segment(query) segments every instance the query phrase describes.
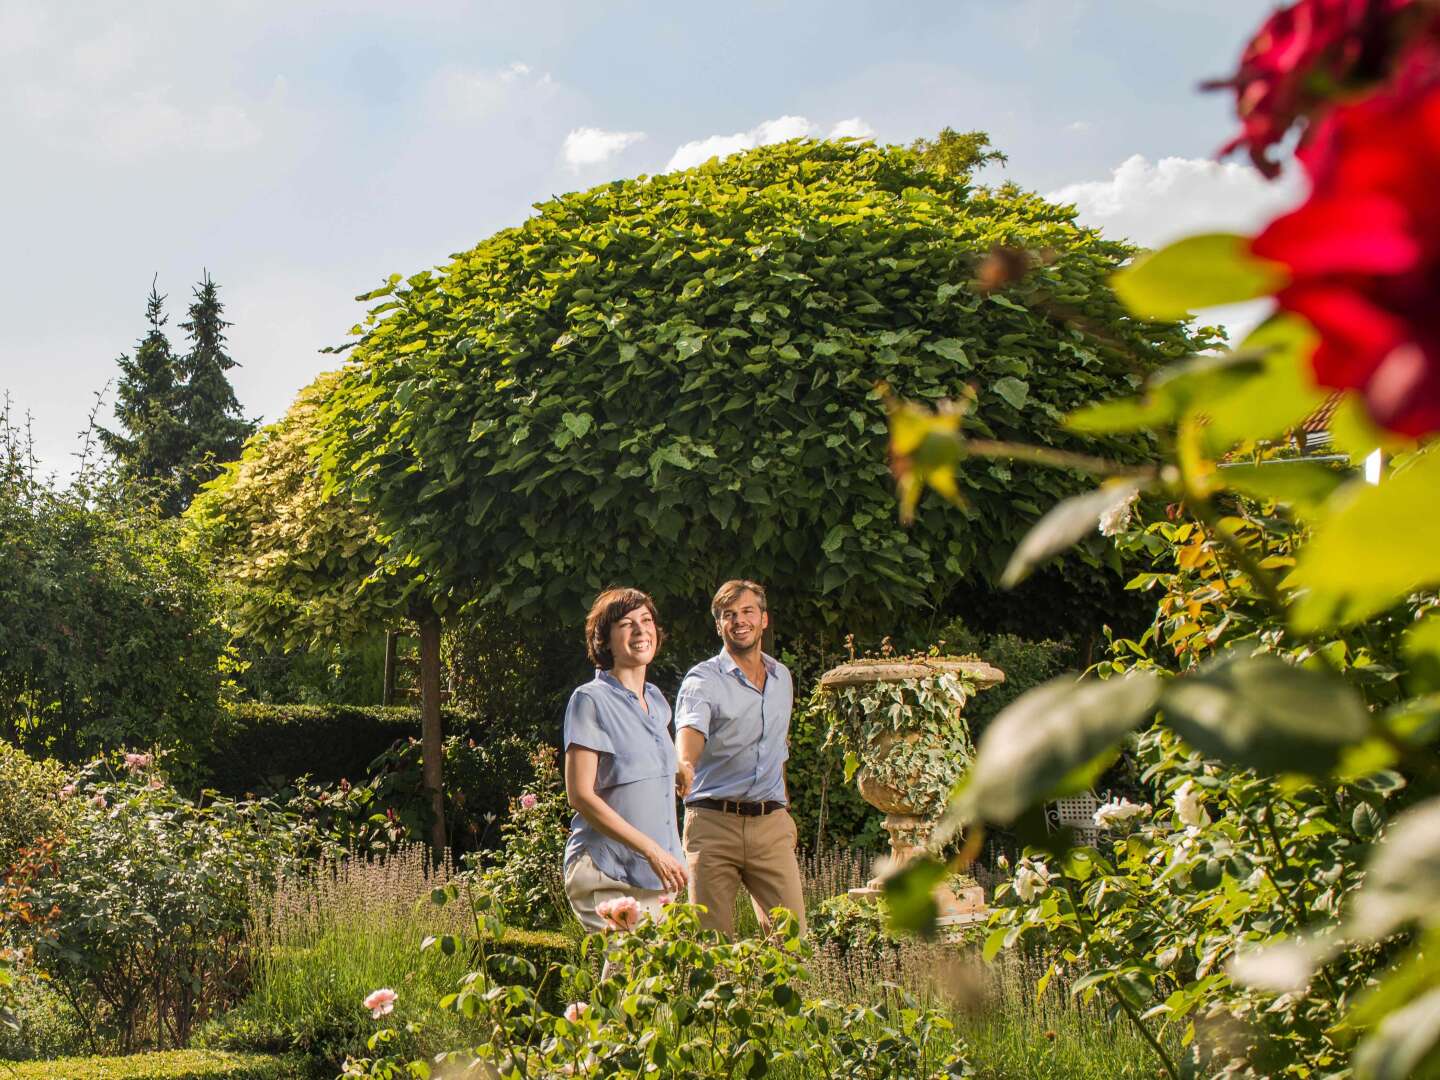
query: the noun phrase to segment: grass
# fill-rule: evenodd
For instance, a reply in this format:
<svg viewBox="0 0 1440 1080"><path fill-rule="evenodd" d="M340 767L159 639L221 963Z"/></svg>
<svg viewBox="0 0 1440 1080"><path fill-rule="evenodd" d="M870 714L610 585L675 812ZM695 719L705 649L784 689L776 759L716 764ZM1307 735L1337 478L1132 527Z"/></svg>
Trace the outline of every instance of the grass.
<svg viewBox="0 0 1440 1080"><path fill-rule="evenodd" d="M309 1075L304 1061L267 1055L226 1053L198 1050L181 1050L138 1054L121 1057L76 1057L28 1062L0 1067L0 1074L11 1080L192 1080L305 1080Z"/></svg>
<svg viewBox="0 0 1440 1080"><path fill-rule="evenodd" d="M1142 1036L1126 1020L1112 1021L1098 1002L1089 1005L1070 995L1061 979L1053 980L1043 997L1034 992L1045 965L1022 953L1004 952L991 964L984 963L976 946L907 940L896 948L875 953L829 945L818 949L808 965L812 981L807 993L843 1001L881 1005L894 1002L901 987L921 1003L947 1014L979 1080L1132 1080L1157 1076L1158 1062ZM868 869L861 853L839 849L803 860L807 905L813 910L819 903L865 881Z"/></svg>
<svg viewBox="0 0 1440 1080"><path fill-rule="evenodd" d="M365 1040L378 1025L361 1003L370 992L386 986L399 994L390 1026L402 1027L407 1020L423 1020L424 1036L408 1049L420 1053L464 1043L458 1016L437 1009L438 998L454 990L471 966L462 949L447 957L438 948L420 952L425 936L466 929L469 907L463 903L438 907L429 902L429 890L449 879L451 867L430 868L425 847L411 844L383 859L351 858L323 861L311 874L283 881L273 893L257 895L248 940L252 958L252 991L239 1007L202 1033L201 1043L228 1049L295 1050L337 1066L347 1054L366 1055Z"/></svg>

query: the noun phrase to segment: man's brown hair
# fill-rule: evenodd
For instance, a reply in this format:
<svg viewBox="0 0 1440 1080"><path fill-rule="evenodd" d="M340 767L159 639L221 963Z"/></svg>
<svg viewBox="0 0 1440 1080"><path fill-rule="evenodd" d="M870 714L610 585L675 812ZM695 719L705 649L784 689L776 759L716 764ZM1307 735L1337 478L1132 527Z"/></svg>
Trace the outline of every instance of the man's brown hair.
<svg viewBox="0 0 1440 1080"><path fill-rule="evenodd" d="M602 591L596 598L587 616L585 627L587 654L594 665L603 670L610 670L615 663L609 642L611 629L625 615L640 607L645 607L655 621L657 655L666 635L659 624L658 613L652 598L646 593L634 588L618 587Z"/></svg>
<svg viewBox="0 0 1440 1080"><path fill-rule="evenodd" d="M765 588L755 581L744 579L733 579L724 583L717 591L712 600L711 607L712 617L718 623L725 607L736 601L742 592L748 591L753 593L758 597L759 606L762 611L768 610Z"/></svg>

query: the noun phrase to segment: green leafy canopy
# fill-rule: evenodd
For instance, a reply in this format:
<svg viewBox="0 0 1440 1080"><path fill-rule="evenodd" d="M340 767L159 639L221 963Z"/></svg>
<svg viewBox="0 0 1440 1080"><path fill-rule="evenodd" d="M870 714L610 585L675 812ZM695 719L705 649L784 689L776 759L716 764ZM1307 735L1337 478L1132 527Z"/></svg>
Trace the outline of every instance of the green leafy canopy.
<svg viewBox="0 0 1440 1080"><path fill-rule="evenodd" d="M1046 506L1080 488L1074 477L998 464L966 474L964 521L923 520L907 531L897 523L880 389L930 401L975 393L967 423L979 434L1082 446L1085 438L1061 429L1064 412L1183 353L1194 343L1178 328L1129 320L1105 284L1131 250L1075 225L1072 211L1011 187L990 191L926 166L920 155L900 148L797 141L732 156L685 172L616 182L542 203L523 225L502 232L439 269L392 281L365 298L378 300L326 412L323 469L366 501L392 539L388 559L422 566L441 610L469 601L574 612L600 587L622 580L694 604L724 578L740 574L769 581L789 618L883 622L910 606L934 604L967 577L998 578L1005 553ZM996 246L1053 253L1020 286L984 291L976 270ZM1133 457L1145 442L1119 435L1107 448Z"/></svg>

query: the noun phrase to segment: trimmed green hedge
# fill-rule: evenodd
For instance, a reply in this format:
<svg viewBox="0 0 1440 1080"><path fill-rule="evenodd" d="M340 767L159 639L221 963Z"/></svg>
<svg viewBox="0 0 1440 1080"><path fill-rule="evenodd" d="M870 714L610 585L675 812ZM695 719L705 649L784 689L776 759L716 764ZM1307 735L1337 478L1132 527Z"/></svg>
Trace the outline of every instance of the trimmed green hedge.
<svg viewBox="0 0 1440 1080"><path fill-rule="evenodd" d="M208 745L198 748L199 765L211 786L226 794L267 793L283 787L304 773L321 783L363 779L371 762L399 739L420 736L420 722L418 708L334 705L280 705L246 703L226 705ZM477 720L471 714L452 709L442 710L446 733L479 737Z"/></svg>
<svg viewBox="0 0 1440 1080"><path fill-rule="evenodd" d="M518 956L534 964L540 981L536 988L542 1005L554 1012L562 1011L565 1005L558 971L547 975L551 967L561 968L568 963L579 963L579 939L576 933L567 933L562 930L536 930L508 927L499 942L490 944L489 951Z"/></svg>
<svg viewBox="0 0 1440 1080"><path fill-rule="evenodd" d="M304 1059L255 1054L240 1054L200 1050L183 1050L139 1054L120 1057L80 1057L0 1064L0 1074L14 1080L307 1080L312 1075Z"/></svg>

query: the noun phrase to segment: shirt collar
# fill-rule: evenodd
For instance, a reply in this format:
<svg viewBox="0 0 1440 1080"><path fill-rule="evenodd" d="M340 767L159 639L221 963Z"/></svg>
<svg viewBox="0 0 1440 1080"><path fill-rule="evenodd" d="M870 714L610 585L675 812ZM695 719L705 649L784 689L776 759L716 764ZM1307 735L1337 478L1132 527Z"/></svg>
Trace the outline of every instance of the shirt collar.
<svg viewBox="0 0 1440 1080"><path fill-rule="evenodd" d="M743 674L738 664L726 648L722 648L716 659L722 671L728 674ZM761 651L762 661L768 675L774 675L776 671L776 660Z"/></svg>
<svg viewBox="0 0 1440 1080"><path fill-rule="evenodd" d="M595 680L604 684L627 695L633 696L632 692L626 687L609 671L596 667L595 672ZM644 685L645 694L647 699L655 686L647 681Z"/></svg>

